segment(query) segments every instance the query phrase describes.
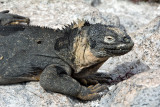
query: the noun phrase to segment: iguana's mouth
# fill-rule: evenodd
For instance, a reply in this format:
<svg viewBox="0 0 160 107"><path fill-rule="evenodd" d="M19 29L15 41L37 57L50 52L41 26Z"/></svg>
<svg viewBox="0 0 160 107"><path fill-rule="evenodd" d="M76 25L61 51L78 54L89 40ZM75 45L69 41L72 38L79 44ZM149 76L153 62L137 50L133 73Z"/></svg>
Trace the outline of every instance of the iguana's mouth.
<svg viewBox="0 0 160 107"><path fill-rule="evenodd" d="M127 44L119 46L115 45L117 46L110 46L106 48L105 47L105 51L109 54L111 54L115 56L122 55L126 54L127 53L131 50L132 50L132 49L134 45L133 41L132 43Z"/></svg>
<svg viewBox="0 0 160 107"><path fill-rule="evenodd" d="M115 45L109 45L104 48L103 49L98 51L94 51L93 54L94 52L97 57L102 57L100 58L104 57L117 56L123 55L127 53L131 50L132 50L132 49L134 45L133 41L132 43L120 45L119 46Z"/></svg>
<svg viewBox="0 0 160 107"><path fill-rule="evenodd" d="M133 42L132 42L128 44L124 44L114 45L107 45L105 49L108 50L131 50L133 48L134 44Z"/></svg>
<svg viewBox="0 0 160 107"><path fill-rule="evenodd" d="M114 50L108 50L105 52L114 56L123 55L130 51L132 49L114 49L116 50L112 49Z"/></svg>

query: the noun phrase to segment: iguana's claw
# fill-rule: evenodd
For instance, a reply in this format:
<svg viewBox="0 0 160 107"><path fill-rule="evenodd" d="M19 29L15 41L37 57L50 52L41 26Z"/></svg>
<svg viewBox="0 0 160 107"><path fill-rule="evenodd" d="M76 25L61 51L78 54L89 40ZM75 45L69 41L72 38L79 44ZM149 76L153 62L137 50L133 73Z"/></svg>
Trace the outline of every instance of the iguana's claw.
<svg viewBox="0 0 160 107"><path fill-rule="evenodd" d="M13 24L17 24L26 23L28 25L30 23L30 19L29 18L14 14L10 14L9 11L10 10L3 10L5 11L1 11L0 14L0 25L6 25Z"/></svg>
<svg viewBox="0 0 160 107"><path fill-rule="evenodd" d="M105 84L105 83L109 85L112 79L112 78L107 75L103 73L98 73L96 74L90 75L86 77L80 79L79 82L84 85L86 85L84 86L99 84L97 83Z"/></svg>
<svg viewBox="0 0 160 107"><path fill-rule="evenodd" d="M98 93L104 90L108 89L107 85L95 84L97 85L92 85L86 88L87 87L82 87L81 91L77 97L82 100L95 100L101 97L102 96Z"/></svg>

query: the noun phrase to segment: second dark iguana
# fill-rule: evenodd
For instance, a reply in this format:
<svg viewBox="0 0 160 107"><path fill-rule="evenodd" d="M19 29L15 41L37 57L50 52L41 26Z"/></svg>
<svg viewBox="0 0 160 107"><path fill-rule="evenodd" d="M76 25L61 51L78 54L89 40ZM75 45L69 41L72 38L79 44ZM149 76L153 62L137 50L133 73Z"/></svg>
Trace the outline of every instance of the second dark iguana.
<svg viewBox="0 0 160 107"><path fill-rule="evenodd" d="M134 44L130 37L127 35L126 31L117 27L104 25L100 24L89 24L88 22L84 22L82 26L75 26L75 24L72 24L62 30L56 29L58 30L42 27L19 24L22 22L29 22L29 18L21 17L17 19L17 17L9 17L14 15L4 11L0 15L4 17L2 17L1 24L5 21L5 25L0 25L0 85L5 85L28 81L40 81L40 85L46 90L60 93L76 97L82 100L91 100L96 98L99 96L98 92L102 91L108 87L99 83L107 81L107 77L102 77L96 73L99 67L109 58L115 56L123 55L130 51ZM14 22L19 23L15 24Z"/></svg>

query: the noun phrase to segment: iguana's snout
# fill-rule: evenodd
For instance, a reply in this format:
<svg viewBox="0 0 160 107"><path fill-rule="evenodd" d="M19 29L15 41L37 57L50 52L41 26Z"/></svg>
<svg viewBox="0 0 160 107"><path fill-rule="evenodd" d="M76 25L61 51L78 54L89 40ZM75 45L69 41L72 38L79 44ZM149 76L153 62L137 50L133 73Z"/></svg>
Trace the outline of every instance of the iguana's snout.
<svg viewBox="0 0 160 107"><path fill-rule="evenodd" d="M106 57L117 56L125 54L132 50L134 44L131 38L126 32L125 30L117 27L112 26L108 26L99 24L97 24L90 26L90 29L88 30L88 34L90 38L89 39L90 47L93 54L97 57Z"/></svg>

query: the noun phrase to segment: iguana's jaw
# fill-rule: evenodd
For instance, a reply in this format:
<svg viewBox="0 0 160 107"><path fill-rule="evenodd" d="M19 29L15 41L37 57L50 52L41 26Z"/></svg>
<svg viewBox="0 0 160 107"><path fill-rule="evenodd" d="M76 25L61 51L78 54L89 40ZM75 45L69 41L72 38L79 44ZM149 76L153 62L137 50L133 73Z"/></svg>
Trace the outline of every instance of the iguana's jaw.
<svg viewBox="0 0 160 107"><path fill-rule="evenodd" d="M81 37L79 36L75 38L75 41L73 47L74 51L73 49L73 53L75 57L75 62L74 62L76 66L77 71L75 72L78 73L84 68L86 68L96 64L101 63L107 60L109 57L97 58L99 57L93 56L95 55L91 52L90 47L87 40L87 37Z"/></svg>
<svg viewBox="0 0 160 107"><path fill-rule="evenodd" d="M135 43L131 42L128 44L122 44L114 46L113 44L112 48L106 48L106 52L112 56L118 56L123 55L127 53L132 50L132 49L134 45L134 44Z"/></svg>
<svg viewBox="0 0 160 107"><path fill-rule="evenodd" d="M115 45L106 45L105 47L98 50L93 50L95 49L91 50L92 52L93 54L94 52L94 56L101 58L109 56L108 57L118 56L123 55L127 53L132 50L132 49L134 45L135 44L131 41L130 43L126 44L121 44L117 45L119 44Z"/></svg>

